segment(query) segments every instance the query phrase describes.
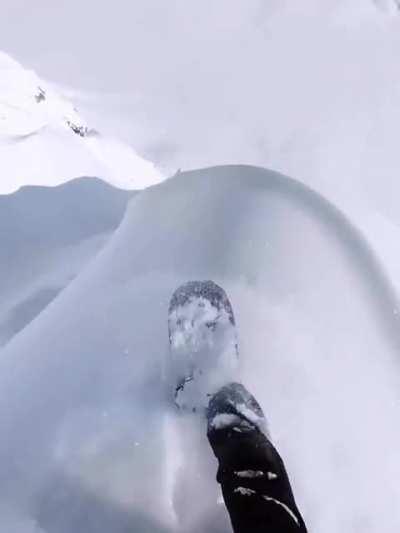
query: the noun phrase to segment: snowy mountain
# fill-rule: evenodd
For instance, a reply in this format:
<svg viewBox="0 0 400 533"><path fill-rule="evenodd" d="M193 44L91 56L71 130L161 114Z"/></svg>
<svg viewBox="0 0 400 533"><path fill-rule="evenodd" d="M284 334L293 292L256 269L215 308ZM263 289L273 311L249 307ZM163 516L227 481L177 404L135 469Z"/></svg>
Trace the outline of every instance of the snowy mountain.
<svg viewBox="0 0 400 533"><path fill-rule="evenodd" d="M2 296L0 304L0 347L21 330L55 298L99 251L122 220L128 200L136 193L117 189L95 178L80 178L56 187L24 187L11 195L0 195L0 292Z"/></svg>
<svg viewBox="0 0 400 533"><path fill-rule="evenodd" d="M224 509L217 502L216 466L205 439L201 418L179 416L171 405L162 376L168 363L167 312L170 295L181 282L191 279L213 279L225 288L232 301L237 319L242 380L258 398L269 420L273 437L288 464L299 504L311 531L335 533L339 531L392 533L400 527L399 493L398 364L400 333L396 293L368 243L340 211L312 190L280 174L254 167L227 166L180 174L139 194L131 201L123 221L99 254L43 312L2 349L0 361L0 424L7 439L0 439L0 508L3 530L21 533L102 533L231 532ZM186 466L198 472L195 482L185 479ZM62 236L70 231L61 219L58 231Z"/></svg>
<svg viewBox="0 0 400 533"><path fill-rule="evenodd" d="M154 0L154 10L147 3L131 5L122 0L117 0L118 38L101 42L96 39L87 43L76 69L69 66L67 52L82 48L82 42L72 43L67 31L58 45L61 63L73 71L75 87L88 87L100 94L99 83L107 93L86 107L80 103L85 112L102 116L95 126L121 131L154 160L171 168L199 168L216 164L249 163L273 169L294 177L323 194L352 217L352 207L365 208L368 214L377 213L399 226L400 220L398 207L400 159L397 140L400 136L400 63L397 56L400 45L400 13L395 0L251 0L233 3L229 0L220 0L211 17L206 3L181 2L170 4ZM63 14L75 28L75 11L82 9L82 18L77 22L83 35L94 7L71 0L63 9ZM66 79L55 58L39 51L29 55L33 64L44 64L47 72L57 72L59 81ZM98 29L105 34L109 31L110 7L106 4L98 9ZM92 61L99 56L116 58L105 70L103 60ZM126 68L126 45L136 52L129 54L130 70ZM34 18L40 25L41 20L35 10ZM98 86L87 80L99 80Z"/></svg>
<svg viewBox="0 0 400 533"><path fill-rule="evenodd" d="M10 192L26 184L54 185L82 175L92 175L99 176L115 185L127 188L141 188L155 183L163 179L153 164L138 156L133 149L115 139L105 137L91 128L80 115L71 102L56 92L52 85L39 78L34 72L26 70L6 54L0 52L0 158L1 166L0 193Z"/></svg>
<svg viewBox="0 0 400 533"><path fill-rule="evenodd" d="M400 187L400 104L400 12L398 0L281 0L214 3L211 17L208 3L178 2L107 3L71 1L51 9L24 5L25 20L12 0L4 6L0 29L9 50L61 85L54 85L0 53L0 193L9 193L26 184L55 185L77 176L99 176L114 185L137 189L163 180L157 168L137 155L130 145L166 168L201 166L243 161L278 170L283 174L248 166L226 166L181 173L138 194L119 190L96 179L83 178L57 187L26 187L0 199L0 423L0 530L12 533L231 533L215 480L216 464L206 443L202 418L179 416L171 404L170 384L165 379L169 362L167 323L168 300L177 286L190 279L212 279L225 288L233 304L238 327L242 382L256 395L267 416L273 439L282 453L310 532L392 533L400 531L399 391ZM96 38L71 39L71 26L77 35L86 35L96 10ZM63 90L68 81L87 92ZM125 142L100 134L105 131L124 136Z"/></svg>

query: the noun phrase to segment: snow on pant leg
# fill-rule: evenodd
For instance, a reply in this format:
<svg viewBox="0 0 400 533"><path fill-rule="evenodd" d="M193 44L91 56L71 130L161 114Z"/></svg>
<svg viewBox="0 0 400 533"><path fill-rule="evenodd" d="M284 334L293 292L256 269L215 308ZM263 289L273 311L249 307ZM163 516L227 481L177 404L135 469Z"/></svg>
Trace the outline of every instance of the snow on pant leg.
<svg viewBox="0 0 400 533"><path fill-rule="evenodd" d="M264 416L259 405L243 386L235 383L224 387L211 398L207 413L208 423L208 439L219 464L217 479L221 486L225 503L231 519L234 533L306 533L306 526L296 505L284 463L267 436Z"/></svg>

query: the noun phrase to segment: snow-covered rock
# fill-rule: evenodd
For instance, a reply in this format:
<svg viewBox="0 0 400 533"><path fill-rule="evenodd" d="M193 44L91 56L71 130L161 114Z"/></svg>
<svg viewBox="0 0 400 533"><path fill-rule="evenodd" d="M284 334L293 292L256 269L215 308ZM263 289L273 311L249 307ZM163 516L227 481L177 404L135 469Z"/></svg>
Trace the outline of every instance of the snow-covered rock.
<svg viewBox="0 0 400 533"><path fill-rule="evenodd" d="M198 417L178 417L168 402L162 377L168 358L167 312L170 296L178 285L189 279L213 279L225 289L233 304L238 325L241 372L244 384L255 394L269 420L272 435L287 463L299 504L311 531L334 533L340 531L392 533L400 528L399 460L400 434L398 426L400 329L396 294L365 240L336 208L306 187L279 174L253 167L230 166L183 173L134 197L123 222L93 262L40 315L2 350L0 361L0 426L5 437L0 440L0 509L3 530L27 533L122 533L128 531L163 533L170 531L230 533L230 526L218 501L214 461L205 438L205 423Z"/></svg>
<svg viewBox="0 0 400 533"><path fill-rule="evenodd" d="M5 53L0 52L0 193L7 193L27 184L54 185L82 175L92 175L99 176L115 185L127 188L141 188L159 182L162 178L160 173L151 162L144 160L129 146L113 138L104 137L98 132L90 128L71 102L57 92L51 84L39 78L35 72L25 69Z"/></svg>

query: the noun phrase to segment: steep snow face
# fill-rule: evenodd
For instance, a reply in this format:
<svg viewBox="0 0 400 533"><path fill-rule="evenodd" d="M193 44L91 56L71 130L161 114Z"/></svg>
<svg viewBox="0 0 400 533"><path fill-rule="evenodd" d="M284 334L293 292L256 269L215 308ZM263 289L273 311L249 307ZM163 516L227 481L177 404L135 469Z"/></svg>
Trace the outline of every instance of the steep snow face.
<svg viewBox="0 0 400 533"><path fill-rule="evenodd" d="M287 462L298 500L311 532L335 533L339 531L392 533L400 528L399 487L399 318L396 294L364 240L340 212L319 196L292 179L261 169L231 166L181 174L134 197L122 224L95 260L73 283L2 351L0 362L0 424L6 438L0 440L0 503L3 528L9 531L57 533L124 533L129 530L153 533L172 531L226 533L231 532L215 481L215 463L205 437L205 422L200 417L180 416L172 407L171 383L162 381L168 354L167 316L169 300L176 287L190 279L213 279L225 289L233 304L239 333L240 371L244 384L255 394L269 420L272 437Z"/></svg>
<svg viewBox="0 0 400 533"><path fill-rule="evenodd" d="M100 176L116 185L132 188L139 188L153 184L161 180L161 176L152 164L138 156L131 148L115 139L106 138L90 128L71 102L56 92L49 83L43 81L34 72L23 69L16 61L0 51L0 152L1 170L0 193L10 192L25 184L40 184L53 185L81 175L95 175Z"/></svg>
<svg viewBox="0 0 400 533"><path fill-rule="evenodd" d="M353 211L361 205L368 213L379 212L396 223L400 222L397 198L399 194L400 153L397 140L400 136L400 63L397 58L400 47L400 13L394 0L249 0L245 2L219 1L211 13L206 3L152 1L141 4L115 0L113 7L90 0L85 3L71 0L59 9L69 24L60 31L59 49L52 54L29 53L29 60L65 82L66 72L77 80L77 86L99 91L100 85L107 94L90 103L92 116L100 115L97 128L122 132L154 160L173 168L192 168L224 163L244 162L266 166L295 177L323 194L353 217ZM112 40L88 39L84 42L71 43L69 27L77 27L83 36L95 8L98 33L108 34L110 16L119 30ZM52 14L32 8L38 24L48 17L45 35L50 40L54 33ZM80 63L72 64L72 46L79 50ZM105 70L103 57L113 57ZM23 57L26 53L23 43L17 47ZM126 69L127 48L130 68ZM75 21L78 9L82 16ZM138 129L139 122L147 126Z"/></svg>
<svg viewBox="0 0 400 533"><path fill-rule="evenodd" d="M21 330L58 295L96 254L107 241L122 219L128 201L135 193L116 189L95 178L81 178L53 188L41 187L26 187L10 195L0 195L0 294L0 347Z"/></svg>
<svg viewBox="0 0 400 533"><path fill-rule="evenodd" d="M18 63L4 53L0 51L0 93L1 97L0 104L0 132L2 136L21 137L33 134L48 126L59 127L63 125L83 137L91 133L89 129L71 103L51 90L45 83L46 89L41 86L45 84L34 72L23 69Z"/></svg>

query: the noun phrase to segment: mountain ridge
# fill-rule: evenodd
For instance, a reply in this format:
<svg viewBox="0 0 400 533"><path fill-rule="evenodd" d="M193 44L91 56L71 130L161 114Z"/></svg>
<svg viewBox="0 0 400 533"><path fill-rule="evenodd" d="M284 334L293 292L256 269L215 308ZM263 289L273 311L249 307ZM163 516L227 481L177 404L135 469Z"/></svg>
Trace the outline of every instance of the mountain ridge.
<svg viewBox="0 0 400 533"><path fill-rule="evenodd" d="M32 71L24 69L21 65L2 51L0 57L0 157L2 164L2 179L0 183L0 193L10 192L25 184L57 184L80 175L96 175L116 186L134 189L150 185L163 179L161 174L152 163L139 156L131 147L115 138L105 136L91 128L72 103L53 88L52 84L42 80Z"/></svg>

